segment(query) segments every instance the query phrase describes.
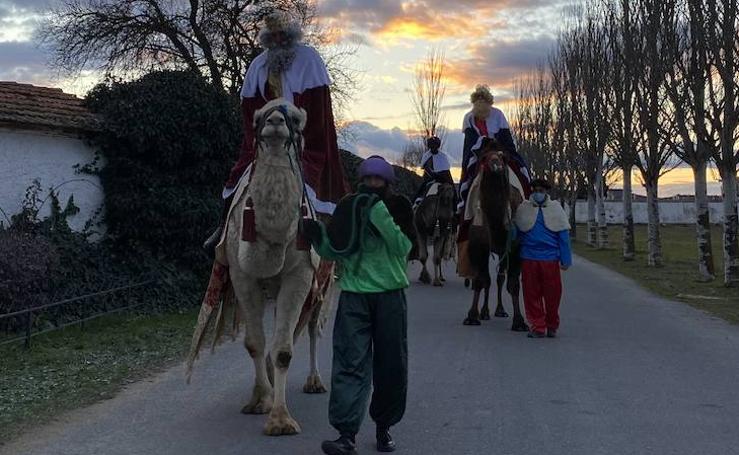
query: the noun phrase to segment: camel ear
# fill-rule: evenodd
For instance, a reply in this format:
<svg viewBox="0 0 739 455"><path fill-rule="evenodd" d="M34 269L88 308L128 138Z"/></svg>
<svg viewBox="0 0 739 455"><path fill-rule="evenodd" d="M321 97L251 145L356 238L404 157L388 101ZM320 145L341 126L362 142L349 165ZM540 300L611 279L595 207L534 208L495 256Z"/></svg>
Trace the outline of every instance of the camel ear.
<svg viewBox="0 0 739 455"><path fill-rule="evenodd" d="M306 125L307 121L307 113L305 109L299 108L295 108L290 110L290 115L292 119L293 124L296 125L297 130L301 132L303 131Z"/></svg>

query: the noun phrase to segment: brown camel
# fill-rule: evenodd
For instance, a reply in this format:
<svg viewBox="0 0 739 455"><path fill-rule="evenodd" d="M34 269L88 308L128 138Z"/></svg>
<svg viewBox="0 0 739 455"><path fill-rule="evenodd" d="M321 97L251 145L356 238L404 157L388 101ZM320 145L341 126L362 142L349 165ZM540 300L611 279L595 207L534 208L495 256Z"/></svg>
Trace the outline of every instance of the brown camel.
<svg viewBox="0 0 739 455"><path fill-rule="evenodd" d="M418 258L423 266L419 279L423 283L430 284L431 280L426 263L429 255L428 251L429 243L433 243L434 253L434 275L433 286L443 286L444 279L442 271L442 263L443 259L449 258L454 241L454 222L456 203L456 191L453 185L448 183L436 183L436 193L427 195L414 211L414 222L417 232Z"/></svg>
<svg viewBox="0 0 739 455"><path fill-rule="evenodd" d="M511 186L507 161L504 154L488 148L481 153L479 199L482 216L482 223L474 223L470 226L468 250L470 265L473 271L472 286L474 293L472 305L464 322L465 325L480 325L480 320L490 320L489 299L489 289L491 285L490 266L490 251L499 259L497 280L498 287L497 294L498 299L495 313L495 317L508 317L502 302L502 290L505 283L512 300L514 312L512 331L527 331L528 327L525 322L520 307L520 284L521 262L518 243L513 239L513 226L512 221L516 210L523 200L518 190ZM484 303L481 312L479 308L480 292L484 290Z"/></svg>

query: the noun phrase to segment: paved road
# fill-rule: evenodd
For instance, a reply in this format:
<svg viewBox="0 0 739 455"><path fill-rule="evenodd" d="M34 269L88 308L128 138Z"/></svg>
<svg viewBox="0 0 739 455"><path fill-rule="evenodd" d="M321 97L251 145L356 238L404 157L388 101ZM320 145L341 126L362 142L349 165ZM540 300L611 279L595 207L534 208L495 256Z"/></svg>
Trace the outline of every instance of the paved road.
<svg viewBox="0 0 739 455"><path fill-rule="evenodd" d="M509 321L496 320L479 327L461 326L469 296L457 279L441 290L414 285L409 292L411 369L409 407L404 421L394 430L401 454L614 454L717 454L739 453L739 329L688 307L651 296L628 280L581 259L567 275L561 337L555 340L531 340L509 331ZM239 414L251 383L252 366L239 342L222 347L215 355L204 355L190 386L184 384L180 367L130 387L115 398L69 414L0 450L4 454L108 454L113 455L156 454L209 455L232 454L317 454L321 439L334 435L327 422L327 396L308 396L299 392L307 371L307 343L300 344L289 384L289 405L305 431L299 436L273 439L260 435L264 418ZM358 440L361 453L373 453L371 426L366 424ZM328 378L328 339L322 343L324 377Z"/></svg>

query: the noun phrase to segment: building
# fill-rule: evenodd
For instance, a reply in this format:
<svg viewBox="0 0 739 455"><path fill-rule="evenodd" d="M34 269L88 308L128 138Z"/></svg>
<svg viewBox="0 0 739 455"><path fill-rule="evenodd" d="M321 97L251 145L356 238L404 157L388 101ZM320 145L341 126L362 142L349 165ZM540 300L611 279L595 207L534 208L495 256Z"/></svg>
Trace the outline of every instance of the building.
<svg viewBox="0 0 739 455"><path fill-rule="evenodd" d="M86 135L97 130L98 124L95 117L84 107L82 99L58 89L0 81L0 207L8 216L20 212L27 188L38 179L46 196L50 188L58 188L60 199L63 205L73 194L75 203L80 209L80 213L70 218L70 227L79 231L103 204L103 192L98 177L77 173L77 167L93 162L95 150L85 139ZM41 214L48 213L48 207L43 207ZM4 216L0 213L0 219L4 221Z"/></svg>

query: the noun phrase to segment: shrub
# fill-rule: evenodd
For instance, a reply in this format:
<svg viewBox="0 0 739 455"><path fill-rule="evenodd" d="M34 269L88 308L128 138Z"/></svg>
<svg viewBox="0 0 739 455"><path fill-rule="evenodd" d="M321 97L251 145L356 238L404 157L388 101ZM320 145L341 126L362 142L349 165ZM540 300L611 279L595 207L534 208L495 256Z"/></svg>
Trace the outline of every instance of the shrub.
<svg viewBox="0 0 739 455"><path fill-rule="evenodd" d="M189 265L201 265L207 262L198 247L218 220L222 204L220 194L223 182L236 156L241 135L240 119L236 100L198 75L181 71L165 71L148 74L133 82L102 84L93 89L86 99L89 108L100 115L103 122L102 132L94 136L93 140L105 159L105 165L98 171L105 190L105 220L109 235L118 245L145 251Z"/></svg>

